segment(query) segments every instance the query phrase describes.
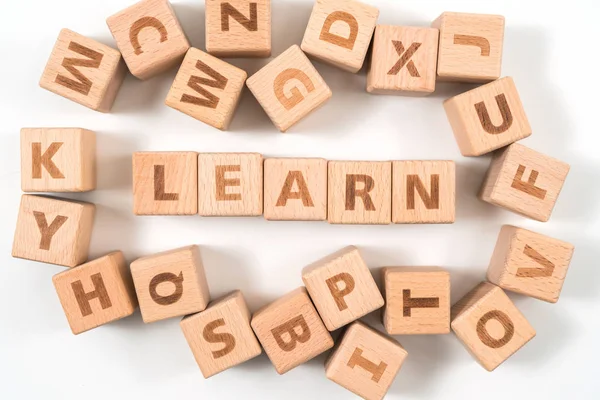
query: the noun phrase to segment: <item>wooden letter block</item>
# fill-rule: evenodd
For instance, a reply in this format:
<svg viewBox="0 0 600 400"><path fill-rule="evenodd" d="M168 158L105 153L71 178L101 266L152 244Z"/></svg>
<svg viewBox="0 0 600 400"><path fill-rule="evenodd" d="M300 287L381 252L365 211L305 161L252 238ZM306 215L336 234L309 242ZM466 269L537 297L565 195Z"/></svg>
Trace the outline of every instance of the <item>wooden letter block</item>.
<svg viewBox="0 0 600 400"><path fill-rule="evenodd" d="M246 72L195 48L191 48L187 53L165 101L166 105L214 127L223 130L227 129L237 106L247 77Z"/></svg>
<svg viewBox="0 0 600 400"><path fill-rule="evenodd" d="M140 306L142 317L145 323L149 323L177 316L187 315L204 310L210 300L210 295L205 273L197 246L189 246L152 255L135 260L130 267L132 276Z"/></svg>
<svg viewBox="0 0 600 400"><path fill-rule="evenodd" d="M304 287L300 287L257 311L252 318L251 325L265 351L279 374L283 374L333 347L333 340L316 311Z"/></svg>
<svg viewBox="0 0 600 400"><path fill-rule="evenodd" d="M568 164L535 151L520 144L513 144L499 153L495 154L489 168L480 193L480 198L488 203L505 208L517 213L542 222L548 221L570 168Z"/></svg>
<svg viewBox="0 0 600 400"><path fill-rule="evenodd" d="M517 227L505 225L501 230L487 273L488 280L504 289L527 295L542 300L553 303L558 301L574 250L574 245Z"/></svg>
<svg viewBox="0 0 600 400"><path fill-rule="evenodd" d="M264 217L268 220L289 220L322 221L327 219L327 160L322 159L296 158L267 158L264 163L265 176L264 189Z"/></svg>
<svg viewBox="0 0 600 400"><path fill-rule="evenodd" d="M12 256L32 260L72 267L82 264L87 260L95 212L95 206L89 203L70 201L31 195L22 195L12 251Z"/></svg>
<svg viewBox="0 0 600 400"><path fill-rule="evenodd" d="M301 47L304 52L318 59L348 71L355 73L361 69L372 38L379 12L378 8L353 0L316 0L308 24Z"/></svg>
<svg viewBox="0 0 600 400"><path fill-rule="evenodd" d="M391 220L391 199L392 173L391 162L329 161L328 166L328 221L333 224L389 224Z"/></svg>
<svg viewBox="0 0 600 400"><path fill-rule="evenodd" d="M375 30L371 60L367 78L367 91L376 94L391 94L416 96L431 94L435 89L439 30L432 28L391 26L378 25Z"/></svg>
<svg viewBox="0 0 600 400"><path fill-rule="evenodd" d="M220 57L269 57L271 53L271 0L205 0L206 24L206 49L210 54Z"/></svg>
<svg viewBox="0 0 600 400"><path fill-rule="evenodd" d="M126 67L118 51L110 47L66 29L62 29L39 83L41 87L59 95L97 111L104 112L109 112L126 74Z"/></svg>
<svg viewBox="0 0 600 400"><path fill-rule="evenodd" d="M455 161L393 161L392 165L393 175L392 190L392 222L397 223L453 223L455 219Z"/></svg>
<svg viewBox="0 0 600 400"><path fill-rule="evenodd" d="M408 354L404 348L395 340L382 334L360 322L354 322L346 331L338 346L332 352L325 365L326 374L327 378L349 390L364 399L371 400L379 400L383 399L400 369Z"/></svg>
<svg viewBox="0 0 600 400"><path fill-rule="evenodd" d="M492 371L508 358L516 352L535 336L535 331L529 323L504 292L498 287L484 281L452 307L452 317L451 328L469 351L487 371Z"/></svg>
<svg viewBox="0 0 600 400"><path fill-rule="evenodd" d="M241 364L261 354L262 350L250 325L250 313L241 292L236 291L231 294L213 302L205 311L185 317L180 324L185 337L204 377L208 378L234 366Z"/></svg>
<svg viewBox="0 0 600 400"><path fill-rule="evenodd" d="M440 17L433 22L432 27L439 29L440 33L437 73L439 79L447 81L470 82L482 83L491 81L499 78L501 74L501 68L505 20L503 16L495 15L444 12Z"/></svg>
<svg viewBox="0 0 600 400"><path fill-rule="evenodd" d="M387 332L392 335L403 334L446 334L450 332L450 273L440 268L430 267L394 267L383 269L383 279L385 287L386 303L383 315L383 323Z"/></svg>
<svg viewBox="0 0 600 400"><path fill-rule="evenodd" d="M304 268L302 272L302 279L325 325L329 331L333 331L383 306L384 301L369 269L362 258L357 248L353 246L349 246Z"/></svg>
<svg viewBox="0 0 600 400"><path fill-rule="evenodd" d="M22 128L21 133L21 187L24 192L80 192L94 190L96 186L96 138L94 132L78 128Z"/></svg>
<svg viewBox="0 0 600 400"><path fill-rule="evenodd" d="M195 215L198 211L198 155L194 152L135 152L133 156L133 179L134 213L138 215Z"/></svg>
<svg viewBox="0 0 600 400"><path fill-rule="evenodd" d="M183 30L168 0L143 0L106 19L107 24L128 67L132 74L140 79L147 79L163 72L180 63L190 46Z"/></svg>
<svg viewBox="0 0 600 400"><path fill-rule="evenodd" d="M303 52L297 45L293 45L272 61L253 75L247 81L247 85L276 127L283 132L325 103L332 95L331 91L325 82Z"/></svg>
<svg viewBox="0 0 600 400"><path fill-rule="evenodd" d="M444 107L449 121L462 155L467 156L479 156L508 145L531 135L531 129L516 88L513 79L508 76L449 99L444 102Z"/></svg>

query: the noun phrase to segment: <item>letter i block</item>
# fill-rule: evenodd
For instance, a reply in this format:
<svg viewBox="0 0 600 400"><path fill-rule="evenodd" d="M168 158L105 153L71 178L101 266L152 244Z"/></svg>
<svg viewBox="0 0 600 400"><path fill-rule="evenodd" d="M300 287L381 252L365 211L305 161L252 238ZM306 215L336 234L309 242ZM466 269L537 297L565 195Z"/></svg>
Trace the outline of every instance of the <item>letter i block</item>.
<svg viewBox="0 0 600 400"><path fill-rule="evenodd" d="M253 75L247 81L247 86L256 98L274 124L280 131L285 132L292 126L325 103L330 98L332 94L330 89L303 52L297 45L293 45L272 61Z"/></svg>
<svg viewBox="0 0 600 400"><path fill-rule="evenodd" d="M236 291L231 294L211 303L205 311L183 318L180 325L189 346L204 377L208 378L234 366L241 364L261 354L262 350L250 325L250 313L241 292Z"/></svg>
<svg viewBox="0 0 600 400"><path fill-rule="evenodd" d="M357 1L349 0L317 0L313 8L301 46L302 50L313 57L348 71L355 73L361 69L372 38L379 12L377 8Z"/></svg>
<svg viewBox="0 0 600 400"><path fill-rule="evenodd" d="M494 155L479 195L482 200L494 205L499 206L533 219L544 222L548 221L570 168L568 164L535 151L522 145L516 143Z"/></svg>
<svg viewBox="0 0 600 400"><path fill-rule="evenodd" d="M165 101L166 105L214 127L223 130L227 129L237 106L247 77L246 72L195 48L191 48L187 53Z"/></svg>
<svg viewBox="0 0 600 400"><path fill-rule="evenodd" d="M283 374L315 357L333 347L333 340L316 311L304 287L300 287L259 310L252 317L251 325L265 351L279 374Z"/></svg>
<svg viewBox="0 0 600 400"><path fill-rule="evenodd" d="M356 247L349 246L318 261L303 269L302 278L311 297L325 325L329 331L333 331L383 306L384 300L368 268Z"/></svg>
<svg viewBox="0 0 600 400"><path fill-rule="evenodd" d="M61 200L39 196L29 195L22 195L12 251L12 257L21 258L72 267L82 264L87 260L95 212L95 206L89 203Z"/></svg>
<svg viewBox="0 0 600 400"><path fill-rule="evenodd" d="M66 29L62 29L42 76L39 84L43 88L94 110L102 112L109 112L112 106L126 73L126 67L118 51L110 47Z"/></svg>
<svg viewBox="0 0 600 400"><path fill-rule="evenodd" d="M21 187L24 192L78 192L94 190L96 186L96 138L94 132L78 128L23 128L21 132Z"/></svg>

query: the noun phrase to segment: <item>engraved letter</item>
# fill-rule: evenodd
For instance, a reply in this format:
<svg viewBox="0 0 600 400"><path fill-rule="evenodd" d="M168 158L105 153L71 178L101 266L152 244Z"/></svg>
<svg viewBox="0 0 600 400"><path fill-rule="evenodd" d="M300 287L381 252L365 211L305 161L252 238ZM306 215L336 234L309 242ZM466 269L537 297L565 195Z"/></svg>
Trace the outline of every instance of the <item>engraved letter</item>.
<svg viewBox="0 0 600 400"><path fill-rule="evenodd" d="M454 34L454 45L462 45L479 47L481 52L481 56L486 56L486 57L490 55L490 43L486 38L477 36L466 35Z"/></svg>
<svg viewBox="0 0 600 400"><path fill-rule="evenodd" d="M180 198L178 193L165 193L165 165L154 165L154 201L176 201Z"/></svg>
<svg viewBox="0 0 600 400"><path fill-rule="evenodd" d="M44 250L49 250L51 243L53 237L61 226L67 221L68 217L60 215L57 215L50 225L48 226L45 214L43 212L33 211L34 216L39 229L41 234L41 238L40 242L39 249Z"/></svg>
<svg viewBox="0 0 600 400"><path fill-rule="evenodd" d="M64 179L65 177L56 165L52 160L52 157L56 154L63 144L63 142L53 142L42 155L41 149L41 142L32 142L32 179L42 179L42 166L46 169L52 178L57 179Z"/></svg>
<svg viewBox="0 0 600 400"><path fill-rule="evenodd" d="M538 252L528 245L525 245L524 254L526 255L544 268L518 268L516 275L518 277L530 278L541 277L547 277L552 276L555 266L552 262L547 259Z"/></svg>
<svg viewBox="0 0 600 400"><path fill-rule="evenodd" d="M411 312L412 308L439 308L439 297L423 298L411 298L411 289L403 289L403 317L411 317Z"/></svg>
<svg viewBox="0 0 600 400"><path fill-rule="evenodd" d="M406 194L407 208L409 210L415 210L415 189L423 201L424 204L427 209L439 209L439 174L433 174L430 178L430 194L428 194L426 189L418 175L407 175L407 190Z"/></svg>
<svg viewBox="0 0 600 400"><path fill-rule="evenodd" d="M289 171L283 187L277 201L276 206L286 206L288 199L301 199L304 207L314 207L314 205L307 186L301 171ZM295 181L298 186L298 191L291 192Z"/></svg>
<svg viewBox="0 0 600 400"><path fill-rule="evenodd" d="M404 46L401 41L391 40L394 46L397 53L400 57L394 66L388 71L387 75L395 75L406 65L407 69L409 73L412 77L421 77L413 61L410 59L419 48L423 44L419 43L412 43L406 52Z"/></svg>
<svg viewBox="0 0 600 400"><path fill-rule="evenodd" d="M223 318L221 318L208 323L205 327L203 331L203 337L207 342L212 343L224 343L224 347L220 350L211 352L214 359L220 358L232 352L236 346L236 342L235 338L232 334L228 333L214 333L215 329L226 325Z"/></svg>
<svg viewBox="0 0 600 400"><path fill-rule="evenodd" d="M371 380L378 383L381 378L387 367L387 363L383 362L383 361L378 364L373 363L372 361L368 360L362 356L363 350L358 348L357 347L354 351L347 364L350 368L354 368L355 366L359 366L369 372L373 374Z"/></svg>
<svg viewBox="0 0 600 400"><path fill-rule="evenodd" d="M309 93L315 90L314 85L308 76L302 71L294 68L290 68L283 71L275 78L274 85L274 91L276 96L279 101L288 111L305 99L299 89L295 86L290 89L290 96L288 97L284 92L284 87L287 82L292 79L296 79L299 80Z"/></svg>
<svg viewBox="0 0 600 400"><path fill-rule="evenodd" d="M235 186L238 187L240 186L240 178L230 179L225 179L225 172L241 172L241 165L217 165L215 170L216 188L216 201L238 201L242 200L241 193L226 193L226 188Z"/></svg>
<svg viewBox="0 0 600 400"><path fill-rule="evenodd" d="M81 280L76 281L71 283L71 286L83 317L90 315L93 313L90 303L91 300L96 298L98 299L103 310L112 307L111 301L100 273L96 273L90 277L94 287L94 291L86 293L84 290Z"/></svg>
<svg viewBox="0 0 600 400"><path fill-rule="evenodd" d="M148 27L153 28L159 32L160 36L160 43L165 42L168 38L167 30L163 24L157 19L153 17L144 17L134 22L130 29L129 38L130 36L130 41L134 49L134 54L139 55L143 53L143 51L139 42L139 34L141 30Z"/></svg>
<svg viewBox="0 0 600 400"><path fill-rule="evenodd" d="M347 12L339 11L335 11L327 16L322 28L319 39L350 50L352 50L354 46L358 33L358 23L355 17ZM343 20L348 26L350 31L347 38L331 33L330 30L334 22Z"/></svg>
<svg viewBox="0 0 600 400"><path fill-rule="evenodd" d="M526 166L519 165L511 186L511 187L544 201L547 191L535 186L536 181L539 174L539 172L533 169L530 174L527 182L521 181L524 174Z"/></svg>
<svg viewBox="0 0 600 400"><path fill-rule="evenodd" d="M336 275L326 280L326 283L332 296L334 299L339 310L342 311L348 308L348 307L344 299L344 297L351 293L355 287L355 281L352 276L348 273L344 272ZM344 288L340 290L338 286L338 282L344 282Z"/></svg>
<svg viewBox="0 0 600 400"><path fill-rule="evenodd" d="M511 126L513 122L513 117L505 96L503 93L494 97L499 108L503 120L502 124L496 126L491 120L486 106L484 102L475 103L475 108L481 124L483 128L487 133L494 134L499 134L507 131Z"/></svg>
<svg viewBox="0 0 600 400"><path fill-rule="evenodd" d="M369 193L374 188L375 184L373 178L367 175L360 175L346 174L346 193L345 210L350 211L355 210L356 197L360 197L363 201L365 210L370 211L374 211L376 210ZM364 183L364 189L358 190L356 188L356 182L360 182Z"/></svg>
<svg viewBox="0 0 600 400"><path fill-rule="evenodd" d="M476 328L478 336L482 343L489 347L494 349L502 347L508 343L512 338L514 334L514 325L507 314L498 310L493 310L483 315L478 322ZM486 323L491 319L495 319L503 326L505 333L503 337L499 339L496 339L490 336L486 328Z"/></svg>
<svg viewBox="0 0 600 400"><path fill-rule="evenodd" d="M227 86L228 79L206 64L199 60L196 62L196 68L212 78L213 79L203 78L191 75L187 85L205 98L201 98L186 94L183 94L181 98L181 102L189 103L200 106L215 109L219 103L219 98L202 87L201 85L217 88L223 90Z"/></svg>
<svg viewBox="0 0 600 400"><path fill-rule="evenodd" d="M183 274L181 271L178 276L172 273L162 273L153 277L149 285L149 292L153 301L160 305L164 306L173 304L180 300L183 294ZM175 289L171 295L166 296L162 296L157 293L157 288L161 283L165 283L167 282L174 283Z"/></svg>
<svg viewBox="0 0 600 400"><path fill-rule="evenodd" d="M257 3L249 3L250 19L247 18L229 3L221 3L221 31L229 31L229 17L231 17L249 31L257 31L258 29L257 7Z"/></svg>
<svg viewBox="0 0 600 400"><path fill-rule="evenodd" d="M92 88L92 81L83 75L76 67L80 67L93 68L98 69L104 56L100 53L88 48L74 42L70 42L68 49L72 51L88 58L89 60L65 57L62 63L63 67L74 76L77 80L72 79L59 74L56 78L55 82L67 88L87 96Z"/></svg>
<svg viewBox="0 0 600 400"><path fill-rule="evenodd" d="M271 330L271 332L280 348L285 352L289 352L295 349L298 343L306 343L311 337L311 332L303 316L300 315ZM287 333L291 339L287 342L283 339L283 335ZM301 334L297 334L296 327L301 328Z"/></svg>

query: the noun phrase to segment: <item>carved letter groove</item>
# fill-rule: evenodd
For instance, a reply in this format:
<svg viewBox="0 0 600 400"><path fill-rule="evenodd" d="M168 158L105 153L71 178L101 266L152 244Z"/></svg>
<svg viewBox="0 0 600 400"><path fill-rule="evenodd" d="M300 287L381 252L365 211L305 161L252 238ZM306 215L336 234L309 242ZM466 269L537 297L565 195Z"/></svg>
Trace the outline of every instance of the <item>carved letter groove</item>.
<svg viewBox="0 0 600 400"><path fill-rule="evenodd" d="M466 35L454 34L454 44L457 45L474 46L480 48L481 55L486 57L490 55L490 43L486 38L477 36Z"/></svg>
<svg viewBox="0 0 600 400"><path fill-rule="evenodd" d="M279 347L284 351L289 352L295 349L298 343L305 343L310 340L311 336L310 330L303 316L300 315L271 330L272 333ZM286 332L289 337L289 341L285 341L283 337ZM299 335L296 330L297 327L301 329L301 333Z"/></svg>
<svg viewBox="0 0 600 400"><path fill-rule="evenodd" d="M356 201L356 197L360 197L363 201L365 210L370 211L375 211L376 209L369 194L370 191L374 189L375 185L373 178L367 175L360 175L346 174L346 193L345 210L350 211L355 210ZM356 182L360 182L364 184L364 189L356 190Z"/></svg>
<svg viewBox="0 0 600 400"><path fill-rule="evenodd" d="M513 116L509 107L505 94L501 94L494 97L499 108L503 120L501 125L494 125L490 117L486 106L484 102L475 103L475 108L481 124L485 131L490 134L499 134L507 131L512 126L513 120Z"/></svg>
<svg viewBox="0 0 600 400"><path fill-rule="evenodd" d="M303 175L301 171L289 171L279 197L275 206L286 206L288 200L292 199L296 200L301 199L304 207L315 207L311 197ZM292 192L292 189L295 182L298 187L298 191Z"/></svg>
<svg viewBox="0 0 600 400"><path fill-rule="evenodd" d="M400 57L394 66L388 71L387 75L394 75L398 74L401 69L406 65L407 69L409 73L412 77L421 77L414 63L411 58L414 54L420 47L423 43L412 43L406 52L403 43L400 41L391 40L397 53Z"/></svg>
<svg viewBox="0 0 600 400"><path fill-rule="evenodd" d="M427 209L439 209L439 197L440 192L439 187L439 174L433 174L430 178L430 195L427 191L418 175L408 175L407 178L406 206L408 210L415 210L415 191L418 193L424 204Z"/></svg>
<svg viewBox="0 0 600 400"><path fill-rule="evenodd" d="M538 252L528 245L525 245L524 254L530 258L543 267L544 268L518 268L516 275L517 277L530 278L543 277L547 277L552 276L555 266L552 262L547 259Z"/></svg>
<svg viewBox="0 0 600 400"><path fill-rule="evenodd" d="M249 3L250 18L247 18L229 3L225 2L226 3L221 3L221 31L229 31L229 17L234 19L241 25L249 31L258 31L257 3Z"/></svg>
<svg viewBox="0 0 600 400"><path fill-rule="evenodd" d="M526 167L522 165L519 165L511 186L513 188L528 194L541 200L544 200L547 193L547 191L535 186L536 181L539 174L539 172L533 169L530 174L527 182L521 181L524 174Z"/></svg>
<svg viewBox="0 0 600 400"><path fill-rule="evenodd" d="M74 76L77 80L72 79L59 74L56 78L55 82L69 89L87 96L89 93L93 84L91 80L84 76L76 67L80 67L93 68L98 69L104 56L100 53L74 42L70 42L68 49L72 51L88 58L88 59L69 58L65 57L61 65Z"/></svg>
<svg viewBox="0 0 600 400"><path fill-rule="evenodd" d="M493 310L483 315L478 322L476 328L478 336L482 343L491 348L495 349L500 348L507 344L511 340L514 335L514 325L507 314L498 310ZM503 327L505 331L503 338L497 339L493 338L488 332L486 328L486 323L492 319L497 320Z"/></svg>
<svg viewBox="0 0 600 400"><path fill-rule="evenodd" d="M348 308L344 297L351 293L355 287L355 281L352 276L348 273L344 272L336 275L326 280L326 283L331 294L334 299L337 306L340 311L342 311ZM344 283L343 289L339 289L338 285L339 281Z"/></svg>
<svg viewBox="0 0 600 400"><path fill-rule="evenodd" d="M42 179L42 166L45 168L52 178L57 179L64 179L65 177L56 165L52 160L52 157L56 154L63 144L63 142L53 142L42 155L41 142L32 142L32 179Z"/></svg>
<svg viewBox="0 0 600 400"><path fill-rule="evenodd" d="M154 201L176 201L180 198L178 193L165 193L165 165L154 165Z"/></svg>
<svg viewBox="0 0 600 400"><path fill-rule="evenodd" d="M352 51L358 34L358 23L355 17L347 12L339 11L335 11L327 16L322 28L319 39L347 49ZM330 30L334 22L341 21L347 24L350 32L347 38L331 33Z"/></svg>
<svg viewBox="0 0 600 400"><path fill-rule="evenodd" d="M381 378L387 367L387 363L383 362L383 361L378 364L373 363L372 361L368 360L362 356L363 350L358 348L357 347L354 351L347 364L349 368L354 368L355 366L359 366L372 374L371 380L378 384Z"/></svg>
<svg viewBox="0 0 600 400"><path fill-rule="evenodd" d="M84 317L92 314L93 312L90 303L90 301L96 298L98 299L103 310L112 307L111 301L100 273L96 273L90 277L94 287L94 291L86 293L84 290L82 282L79 280L71 283L71 286L82 315Z"/></svg>
<svg viewBox="0 0 600 400"><path fill-rule="evenodd" d="M283 71L275 78L274 85L274 92L279 102L288 110L290 110L302 101L304 97L298 88L295 86L290 89L290 94L289 98L284 92L284 85L290 80L295 79L300 81L307 91L309 93L315 90L315 86L308 76L302 71L294 68L290 68Z"/></svg>
<svg viewBox="0 0 600 400"><path fill-rule="evenodd" d="M142 29L147 28L153 28L159 32L160 36L160 44L168 40L168 34L165 26L157 19L153 17L144 17L134 22L130 29L130 41L134 49L134 54L139 55L143 53L143 51L139 42L139 35Z"/></svg>
<svg viewBox="0 0 600 400"><path fill-rule="evenodd" d="M60 215L57 215L50 225L48 226L45 214L43 212L33 211L36 222L41 234L41 238L39 248L41 250L50 250L51 242L53 237L63 224L67 221L68 217Z"/></svg>
<svg viewBox="0 0 600 400"><path fill-rule="evenodd" d="M161 273L152 278L149 285L149 292L153 301L160 305L164 306L173 304L180 300L183 294L183 282L184 280L182 271L178 275L171 273ZM175 289L171 295L166 296L162 296L157 293L157 288L159 284L171 282L175 287Z"/></svg>
<svg viewBox="0 0 600 400"><path fill-rule="evenodd" d="M411 298L411 289L403 289L403 317L411 317L411 312L412 308L439 308L439 297L423 298Z"/></svg>
<svg viewBox="0 0 600 400"><path fill-rule="evenodd" d="M207 342L212 343L223 343L224 347L220 350L216 351L212 351L212 355L214 359L218 359L230 353L235 349L236 343L235 337L229 333L215 333L214 331L218 328L226 325L224 319L220 318L211 322L207 324L203 330L203 337Z"/></svg>
<svg viewBox="0 0 600 400"><path fill-rule="evenodd" d="M187 94L183 94L181 98L181 102L189 103L200 106L215 109L219 103L219 98L202 87L201 84L219 89L224 90L227 84L228 79L198 59L195 67L213 79L204 78L192 75L188 82L188 86L205 98L201 98Z"/></svg>
<svg viewBox="0 0 600 400"><path fill-rule="evenodd" d="M225 188L229 187L240 186L240 178L228 179L225 178L225 172L241 172L241 165L218 165L215 170L216 180L216 201L238 201L242 200L241 193L227 193Z"/></svg>

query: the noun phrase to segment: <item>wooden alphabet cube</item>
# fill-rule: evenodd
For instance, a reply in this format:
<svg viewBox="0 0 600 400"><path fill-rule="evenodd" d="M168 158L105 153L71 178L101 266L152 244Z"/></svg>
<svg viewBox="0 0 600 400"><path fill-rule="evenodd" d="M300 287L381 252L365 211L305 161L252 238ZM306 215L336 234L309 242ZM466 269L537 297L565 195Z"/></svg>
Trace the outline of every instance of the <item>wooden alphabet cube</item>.
<svg viewBox="0 0 600 400"><path fill-rule="evenodd" d="M261 347L250 325L250 313L241 292L236 291L231 294L212 302L205 311L185 317L180 323L181 328L204 377L208 378L225 370L256 357L262 353Z"/></svg>
<svg viewBox="0 0 600 400"><path fill-rule="evenodd" d="M271 120L280 131L285 132L292 126L325 103L332 95L331 91L325 82L303 52L297 45L293 45L253 75L247 81L247 86L256 98Z"/></svg>
<svg viewBox="0 0 600 400"><path fill-rule="evenodd" d="M257 311L252 317L251 325L270 360L279 374L283 374L333 347L333 340L316 311L304 287L300 287Z"/></svg>
<svg viewBox="0 0 600 400"><path fill-rule="evenodd" d="M126 73L126 67L119 51L67 29L62 29L49 60L45 68L39 84L43 88L94 110L109 113Z"/></svg>
<svg viewBox="0 0 600 400"><path fill-rule="evenodd" d="M96 138L94 132L79 128L22 128L21 133L21 187L24 192L80 192L94 190L96 186Z"/></svg>
<svg viewBox="0 0 600 400"><path fill-rule="evenodd" d="M135 152L133 156L133 183L134 211L135 215L195 215L198 211L198 154L194 152Z"/></svg>
<svg viewBox="0 0 600 400"><path fill-rule="evenodd" d="M341 341L332 352L325 364L326 375L328 379L340 385L364 399L371 400L380 400L384 398L406 358L409 353L394 339L386 336L362 323L357 321L352 324L345 332Z"/></svg>
<svg viewBox="0 0 600 400"><path fill-rule="evenodd" d="M558 301L574 250L574 245L541 234L513 226L505 225L501 229L487 273L488 280L504 289L527 295L542 300L553 303Z"/></svg>
<svg viewBox="0 0 600 400"><path fill-rule="evenodd" d="M328 221L333 224L389 224L391 220L391 206L392 166L391 162L343 161L329 161L328 166Z"/></svg>
<svg viewBox="0 0 600 400"><path fill-rule="evenodd" d="M112 16L107 19L107 24L131 73L139 79L148 79L173 67L181 62L190 45L182 28L168 0L142 0Z"/></svg>
<svg viewBox="0 0 600 400"><path fill-rule="evenodd" d="M480 198L488 203L505 208L517 213L542 222L548 221L570 168L568 164L535 151L522 145L516 143L494 155L480 192Z"/></svg>
<svg viewBox="0 0 600 400"><path fill-rule="evenodd" d="M370 271L356 247L349 246L318 261L304 268L302 272L302 278L307 290L328 330L333 331L383 306L384 301Z"/></svg>
<svg viewBox="0 0 600 400"><path fill-rule="evenodd" d="M392 267L383 269L383 279L385 288L386 304L383 315L383 323L387 332L392 335L405 334L446 334L450 332L450 276L449 272L437 267Z"/></svg>
<svg viewBox="0 0 600 400"><path fill-rule="evenodd" d="M418 96L427 95L435 91L437 56L439 31L433 28L390 26L378 25L375 30L371 60L367 76L367 92L377 94L392 94Z"/></svg>
<svg viewBox="0 0 600 400"><path fill-rule="evenodd" d="M392 161L392 222L397 223L453 223L455 219L456 200L455 167L454 161Z"/></svg>
<svg viewBox="0 0 600 400"><path fill-rule="evenodd" d="M90 203L63 200L33 195L22 195L11 256L70 267L74 267L87 261L95 211L95 206Z"/></svg>
<svg viewBox="0 0 600 400"><path fill-rule="evenodd" d="M303 220L322 221L327 219L327 160L315 158L267 158L264 162L265 177L264 186L264 218L268 220Z"/></svg>
<svg viewBox="0 0 600 400"><path fill-rule="evenodd" d="M361 69L363 64L372 38L379 12L378 8L353 0L316 0L304 36L301 47L304 52L318 59L348 71L355 73Z"/></svg>
<svg viewBox="0 0 600 400"><path fill-rule="evenodd" d="M509 77L505 77L444 101L444 107L462 156L479 156L508 145L531 135L532 131L515 85L513 79Z"/></svg>
<svg viewBox="0 0 600 400"><path fill-rule="evenodd" d="M227 129L237 106L247 77L246 72L195 48L190 48L186 55L165 101L166 105L214 127L223 130Z"/></svg>
<svg viewBox="0 0 600 400"><path fill-rule="evenodd" d="M503 16L495 15L445 12L433 22L432 27L439 29L440 33L437 71L438 79L446 81L471 82L481 83L498 79L501 75L501 69L505 20Z"/></svg>
<svg viewBox="0 0 600 400"><path fill-rule="evenodd" d="M492 371L532 339L536 334L533 328L504 292L498 287L484 281L470 292L452 307L452 318L451 327L459 339L486 370Z"/></svg>
<svg viewBox="0 0 600 400"><path fill-rule="evenodd" d="M149 323L173 317L186 315L202 311L206 308L210 300L210 295L205 273L198 246L189 246L140 258L131 263L130 268L142 316L145 323Z"/></svg>
<svg viewBox="0 0 600 400"><path fill-rule="evenodd" d="M269 57L271 53L271 0L205 0L206 24L206 48L208 53L220 57Z"/></svg>

